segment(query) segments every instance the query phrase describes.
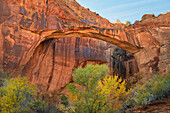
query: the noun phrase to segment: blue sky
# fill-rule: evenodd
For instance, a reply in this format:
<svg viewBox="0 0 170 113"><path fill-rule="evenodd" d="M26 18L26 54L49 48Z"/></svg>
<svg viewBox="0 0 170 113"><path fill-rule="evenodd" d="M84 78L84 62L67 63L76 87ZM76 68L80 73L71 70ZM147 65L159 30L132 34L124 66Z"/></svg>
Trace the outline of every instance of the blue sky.
<svg viewBox="0 0 170 113"><path fill-rule="evenodd" d="M118 19L122 22L126 22L127 20L131 21L131 23L135 22L135 20L141 20L142 15L145 14L150 14L154 13L156 16L162 13L170 12L170 0L75 0L79 3L84 7L88 7L91 11L94 11L98 13L103 17L108 19L112 22L114 22Z"/></svg>

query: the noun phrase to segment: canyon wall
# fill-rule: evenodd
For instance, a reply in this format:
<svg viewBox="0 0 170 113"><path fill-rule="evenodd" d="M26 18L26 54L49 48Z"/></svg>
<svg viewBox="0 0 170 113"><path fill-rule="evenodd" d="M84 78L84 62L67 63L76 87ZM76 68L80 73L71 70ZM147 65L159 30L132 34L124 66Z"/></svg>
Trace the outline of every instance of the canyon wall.
<svg viewBox="0 0 170 113"><path fill-rule="evenodd" d="M140 71L144 73L156 71L160 70L160 71L164 72L168 71L169 59L170 19L170 13L165 14L155 17L152 15L144 15L141 21L139 21L132 25L128 26L120 24L121 25L114 25L94 12L92 12L88 9L81 6L74 0L33 0L35 1L27 0L0 0L0 66L1 70L9 72L15 75L27 76L32 83L44 84L47 90L59 89L66 86L65 85L72 80L71 72L78 66L84 66L88 63L99 64L107 63L112 71L117 71L117 73L121 73L121 68L126 70L123 75L132 75ZM140 49L139 53L132 54L125 52L114 45L105 41L104 41L90 37L75 37L56 39L50 38L50 39L41 41L43 35L49 36L48 31L55 30L60 30L76 28L77 27L87 27L98 28L99 34L102 35L112 36L118 40L126 42L127 44L131 44ZM118 70L113 69L118 67Z"/></svg>
<svg viewBox="0 0 170 113"><path fill-rule="evenodd" d="M112 49L111 46L113 46L108 44L108 43L86 37L82 38L68 38L56 39L48 40L43 42L37 47L33 56L23 69L22 74L23 76L27 76L31 82L36 83L41 83L45 85L47 85L47 90L59 89L59 88L63 87L70 81L72 81L72 76L71 76L73 69L79 66L84 66L88 63L96 63L101 64L106 63L111 66L111 60L113 59L109 59L112 53L111 54Z"/></svg>
<svg viewBox="0 0 170 113"><path fill-rule="evenodd" d="M103 18L96 14L89 11L89 10L82 7L76 2L70 3L70 6L75 6L78 8L71 8L62 0L36 0L32 1L28 0L0 0L0 53L0 66L1 70L9 72L16 76L19 74L22 76L27 76L29 80L33 83L38 83L46 85L47 90L58 89L65 86L69 82L72 80L71 74L73 69L80 65L84 66L88 63L99 63L97 64L107 63L111 67L112 63L111 55L113 50L115 46L103 41L97 39L86 37L82 38L78 37L74 38L51 39L41 42L41 35L43 31L56 30L62 30L67 28L82 27L90 26L85 23L93 24L93 26L98 26L106 27L113 25L107 21ZM74 11L78 9L83 10L81 14ZM37 43L42 42L39 44Z"/></svg>
<svg viewBox="0 0 170 113"><path fill-rule="evenodd" d="M167 14L162 14L157 17L156 17L152 14L147 14L143 16L141 21L136 21L135 24L132 25L124 29L124 30L126 33L126 39L125 39L139 47L143 48L141 51L135 54L135 57L138 63L139 71L144 73L148 72L152 73L153 72L160 71L161 73L165 73L169 71L170 69L170 45L170 13L165 13Z"/></svg>

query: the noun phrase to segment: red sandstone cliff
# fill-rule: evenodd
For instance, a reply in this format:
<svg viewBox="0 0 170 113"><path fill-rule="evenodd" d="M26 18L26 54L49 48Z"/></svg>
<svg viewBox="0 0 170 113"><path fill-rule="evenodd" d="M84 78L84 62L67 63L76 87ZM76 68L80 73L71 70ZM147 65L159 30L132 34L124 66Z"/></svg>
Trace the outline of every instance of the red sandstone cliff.
<svg viewBox="0 0 170 113"><path fill-rule="evenodd" d="M160 69L164 71L169 63L169 55L170 19L170 13L164 14L157 17L145 15L142 21L130 26L121 28L121 26L115 26L105 19L83 7L73 0L33 0L35 1L27 0L0 0L0 64L0 68L4 71L8 71L14 74L20 74L23 76L27 76L32 83L41 83L45 85L48 90L58 89L65 86L69 82L72 80L71 73L74 68L80 65L84 66L88 63L100 63L98 64L107 63L111 67L113 67L113 52L116 46L101 40L87 37L79 38L81 37L75 37L56 39L51 38L41 42L42 37L50 35L52 30L63 30L67 28L84 27L88 27L92 26L99 31L100 35L113 36L118 40L127 42L127 43L143 49L134 55L135 59L133 58L124 62L127 68L126 73L137 73L135 58L138 63L139 71L146 72Z"/></svg>
<svg viewBox="0 0 170 113"><path fill-rule="evenodd" d="M163 72L163 73L168 71L170 68L169 69L170 61L170 13L165 13L167 14L162 14L157 17L151 14L147 14L143 16L141 21L135 22L136 23L124 29L122 34L121 32L120 35L125 35L126 32L126 36L120 36L125 38L122 40L126 40L131 43L138 46L139 47L143 47L143 49L139 52L135 54L135 56L137 60L140 71L145 73L148 72L158 71Z"/></svg>
<svg viewBox="0 0 170 113"><path fill-rule="evenodd" d="M38 46L37 44L41 38L41 32L51 30L61 30L67 28L81 27L85 27L90 25L100 27L109 27L113 25L107 21L103 18L96 14L80 6L77 2L73 1L55 0L36 0L32 1L28 0L0 0L0 51L0 66L3 71L8 71L14 74L22 74L22 76L26 76L34 83L42 83L46 85L48 84L47 88L50 90L63 87L71 80L71 74L73 68L79 65L84 65L88 62L109 63L111 59L110 58L114 45L108 43L100 40L86 37L82 38L72 38L52 39L41 42ZM32 54L32 50L35 50Z"/></svg>

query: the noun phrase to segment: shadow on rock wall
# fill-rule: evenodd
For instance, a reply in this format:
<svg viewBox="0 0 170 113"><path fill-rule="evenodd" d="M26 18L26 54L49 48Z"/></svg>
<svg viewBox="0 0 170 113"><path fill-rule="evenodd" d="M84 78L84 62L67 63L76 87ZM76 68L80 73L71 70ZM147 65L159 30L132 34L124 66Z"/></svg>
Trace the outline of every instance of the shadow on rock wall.
<svg viewBox="0 0 170 113"><path fill-rule="evenodd" d="M118 47L114 49L113 54L113 74L116 74L124 78L127 78L125 77L133 75L138 72L139 72L138 65L137 67L137 63L133 55L122 49Z"/></svg>

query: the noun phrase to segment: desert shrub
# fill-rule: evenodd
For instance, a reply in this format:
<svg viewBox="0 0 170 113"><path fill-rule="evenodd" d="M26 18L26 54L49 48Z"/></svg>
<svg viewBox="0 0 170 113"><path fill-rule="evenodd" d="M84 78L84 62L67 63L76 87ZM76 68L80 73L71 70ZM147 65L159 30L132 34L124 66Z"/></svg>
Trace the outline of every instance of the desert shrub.
<svg viewBox="0 0 170 113"><path fill-rule="evenodd" d="M37 98L41 98L45 101L49 103L48 104L51 106L59 104L60 100L61 100L60 97L62 96L61 91L62 90L55 90L49 91L48 92L47 87L49 85L37 84Z"/></svg>
<svg viewBox="0 0 170 113"><path fill-rule="evenodd" d="M64 113L75 113L75 107L73 106L66 106L63 104L59 104L58 103L57 108L60 112L61 113L61 112Z"/></svg>
<svg viewBox="0 0 170 113"><path fill-rule="evenodd" d="M62 94L61 91L62 90L57 90L49 91L47 90L48 84L44 85L46 84L39 84L35 85L37 86L37 94L35 100L33 101L29 104L32 111L39 113L55 113L62 112L58 110L60 110L60 103L66 105L68 104L67 99L67 97Z"/></svg>
<svg viewBox="0 0 170 113"><path fill-rule="evenodd" d="M127 25L131 25L131 22L130 21L126 21L125 25L126 24Z"/></svg>
<svg viewBox="0 0 170 113"><path fill-rule="evenodd" d="M61 104L65 105L67 107L69 104L68 97L66 97L63 93L60 99L61 99Z"/></svg>
<svg viewBox="0 0 170 113"><path fill-rule="evenodd" d="M36 94L35 86L30 84L27 80L27 78L25 77L22 78L18 77L17 78L5 79L4 80L3 85L4 86L0 87L1 100L0 98L0 108L2 113L14 113L27 112L29 111L29 107L28 103L31 102Z"/></svg>
<svg viewBox="0 0 170 113"><path fill-rule="evenodd" d="M170 98L170 73L169 73L165 75L158 75L160 74L153 75L152 73L151 79L147 81L144 84L140 85L142 84L137 84L133 91L133 94L129 95L128 100L127 98L127 103L133 105L131 106L138 105L143 105L153 101L160 100L168 98Z"/></svg>
<svg viewBox="0 0 170 113"><path fill-rule="evenodd" d="M29 105L32 110L39 113L47 113L48 111L48 104L45 100L44 102L41 98L37 98L39 99L36 99L30 102Z"/></svg>
<svg viewBox="0 0 170 113"><path fill-rule="evenodd" d="M52 107L48 102L41 99L42 98L37 98L39 99L36 99L30 102L29 105L31 110L37 113L58 113L59 112L54 104Z"/></svg>
<svg viewBox="0 0 170 113"><path fill-rule="evenodd" d="M125 100L130 91L131 90L127 90L126 92L126 85L125 81L120 78L117 78L119 77L115 75L114 77L110 76L107 77L107 76L102 80L104 81L99 81L99 86L101 90L102 95L106 96L109 102L110 101L113 104L111 104L112 109L117 110L123 108L123 103Z"/></svg>
<svg viewBox="0 0 170 113"><path fill-rule="evenodd" d="M0 89L0 98L1 96L0 103L0 112L5 113L45 113L55 113L60 112L57 110L56 103L58 103L58 95L57 91L54 91L48 93L46 92L40 95L41 94L38 94L37 87L38 86L30 84L26 77L20 78L22 77L13 78L8 75L10 74L5 74L1 77L3 77L3 81L1 86ZM50 93L51 96L49 96L49 93ZM45 99L42 99L43 98Z"/></svg>
<svg viewBox="0 0 170 113"><path fill-rule="evenodd" d="M60 100L61 98L60 104L57 105L57 109L62 112L65 113L74 113L75 111L75 107L74 106L70 106L68 99L68 97L66 97L63 93L61 97Z"/></svg>
<svg viewBox="0 0 170 113"><path fill-rule="evenodd" d="M12 77L12 75L7 72L4 72L0 70L0 87L3 86L4 81L7 80L11 79Z"/></svg>
<svg viewBox="0 0 170 113"><path fill-rule="evenodd" d="M69 95L68 99L71 104L74 108L75 107L74 111L78 113L85 112L90 113L97 112L101 113L106 112L114 112L122 107L121 103L117 104L117 106L115 102L117 102L121 99L125 97L126 93L127 95L129 93L125 91L125 84L124 80L122 83L122 79L118 79L118 77L117 76L113 77L110 76L109 78L108 74L109 70L107 65L94 65L88 64L86 68L83 68L79 67L79 68L75 70L74 75L73 73L74 82L80 86L82 87L79 89L76 88L76 85L70 83L67 87L67 88L69 91ZM100 80L103 79L102 81Z"/></svg>

